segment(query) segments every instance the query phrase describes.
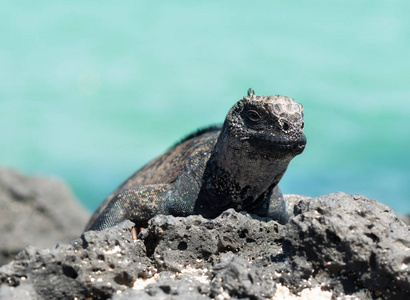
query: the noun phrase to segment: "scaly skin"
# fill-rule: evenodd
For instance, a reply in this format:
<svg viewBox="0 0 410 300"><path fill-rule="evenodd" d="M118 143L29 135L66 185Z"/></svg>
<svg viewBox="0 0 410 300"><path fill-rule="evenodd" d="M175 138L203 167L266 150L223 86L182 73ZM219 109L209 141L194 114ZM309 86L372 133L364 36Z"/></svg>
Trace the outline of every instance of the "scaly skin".
<svg viewBox="0 0 410 300"><path fill-rule="evenodd" d="M212 219L228 208L233 208L238 211L242 210L262 216L270 217L284 224L290 216L284 199L277 185L292 158L303 152L306 142L306 138L303 133L303 108L291 98L282 96L258 96L249 88L248 95L237 102L228 113L222 127L210 127L189 136L135 173L118 188L101 204L87 225L86 230L100 230L114 225L126 219L133 221L139 227L145 227L149 219L158 214L168 214L176 216L184 216L199 214Z"/></svg>

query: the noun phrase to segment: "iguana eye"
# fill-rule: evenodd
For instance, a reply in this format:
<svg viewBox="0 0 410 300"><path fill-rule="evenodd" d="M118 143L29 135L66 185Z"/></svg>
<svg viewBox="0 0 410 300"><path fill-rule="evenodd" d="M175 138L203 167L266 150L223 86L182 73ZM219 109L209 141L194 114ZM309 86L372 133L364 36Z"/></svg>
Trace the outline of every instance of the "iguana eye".
<svg viewBox="0 0 410 300"><path fill-rule="evenodd" d="M246 114L247 118L251 121L254 122L258 122L261 118L260 114L257 111L253 110L249 110Z"/></svg>
<svg viewBox="0 0 410 300"><path fill-rule="evenodd" d="M249 110L246 114L246 116L249 120L253 122L257 122L260 121L261 117L259 113L257 111L253 110Z"/></svg>

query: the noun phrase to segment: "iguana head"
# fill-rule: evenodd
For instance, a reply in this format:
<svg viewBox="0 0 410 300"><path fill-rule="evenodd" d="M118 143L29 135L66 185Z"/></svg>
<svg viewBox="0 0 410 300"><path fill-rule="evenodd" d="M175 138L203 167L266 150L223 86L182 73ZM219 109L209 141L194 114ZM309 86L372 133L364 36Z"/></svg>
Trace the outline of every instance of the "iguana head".
<svg viewBox="0 0 410 300"><path fill-rule="evenodd" d="M290 159L303 152L306 144L306 138L303 132L304 123L303 120L303 108L301 104L295 102L292 98L279 95L273 96L263 96L257 95L249 88L248 95L237 102L231 109L227 115L223 129L227 130L228 142L232 148L242 149L251 154L259 156L261 155L273 158L286 158Z"/></svg>

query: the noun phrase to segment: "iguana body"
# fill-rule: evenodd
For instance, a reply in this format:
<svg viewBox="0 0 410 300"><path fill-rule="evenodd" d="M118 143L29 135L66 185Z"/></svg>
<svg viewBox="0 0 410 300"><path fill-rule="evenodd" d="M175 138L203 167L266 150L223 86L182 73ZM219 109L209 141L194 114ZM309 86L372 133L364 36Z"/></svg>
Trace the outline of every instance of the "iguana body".
<svg viewBox="0 0 410 300"><path fill-rule="evenodd" d="M100 230L114 225L128 218L139 226L146 226L148 220L158 214L170 214L176 216L185 216L199 213L205 217L215 217L228 208L233 208L238 211L242 210L262 216L271 217L283 223L287 221L289 215L286 209L286 204L277 185L292 158L304 150L306 139L303 133L303 108L291 98L280 96L257 96L249 90L247 96L237 102L228 113L223 126L207 128L189 136L135 173L110 195L95 212L86 228L88 230Z"/></svg>

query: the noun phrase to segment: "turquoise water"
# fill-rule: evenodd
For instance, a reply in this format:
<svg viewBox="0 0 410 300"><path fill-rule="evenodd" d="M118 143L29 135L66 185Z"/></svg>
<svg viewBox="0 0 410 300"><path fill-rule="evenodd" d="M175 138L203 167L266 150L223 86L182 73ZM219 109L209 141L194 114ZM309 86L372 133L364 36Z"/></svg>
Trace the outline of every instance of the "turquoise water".
<svg viewBox="0 0 410 300"><path fill-rule="evenodd" d="M283 192L315 196L336 191L364 194L389 205L399 212L410 212L410 135L410 23L409 18L410 4L407 0L389 1L366 0L304 1L157 1L134 1L3 1L0 13L0 129L0 165L17 168L25 172L60 176L69 183L77 197L91 210L129 175L188 133L200 127L221 122L229 109L251 87L259 94L282 94L293 97L304 105L308 144L304 153L292 162L281 184Z"/></svg>

